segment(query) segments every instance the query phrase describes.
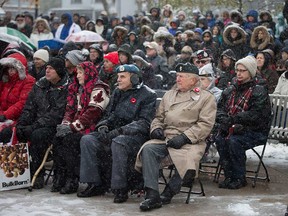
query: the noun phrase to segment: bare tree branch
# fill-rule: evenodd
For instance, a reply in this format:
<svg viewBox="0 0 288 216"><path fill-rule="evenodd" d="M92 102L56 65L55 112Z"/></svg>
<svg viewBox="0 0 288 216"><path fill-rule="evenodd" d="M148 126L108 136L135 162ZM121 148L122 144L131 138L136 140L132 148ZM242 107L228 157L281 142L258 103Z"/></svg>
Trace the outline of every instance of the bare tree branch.
<svg viewBox="0 0 288 216"><path fill-rule="evenodd" d="M3 0L1 4L0 5L1 9L3 7L5 3L9 1L10 0Z"/></svg>

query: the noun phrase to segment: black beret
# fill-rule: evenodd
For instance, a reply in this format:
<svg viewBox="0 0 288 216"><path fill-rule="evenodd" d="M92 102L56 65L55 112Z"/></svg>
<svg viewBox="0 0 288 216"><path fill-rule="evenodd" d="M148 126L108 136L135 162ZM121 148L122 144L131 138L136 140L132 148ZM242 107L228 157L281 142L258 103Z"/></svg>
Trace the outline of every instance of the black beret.
<svg viewBox="0 0 288 216"><path fill-rule="evenodd" d="M185 63L181 63L177 64L176 68L175 69L176 72L188 73L192 73L198 75L199 75L199 71L197 67L193 64L186 62L188 63L183 64Z"/></svg>

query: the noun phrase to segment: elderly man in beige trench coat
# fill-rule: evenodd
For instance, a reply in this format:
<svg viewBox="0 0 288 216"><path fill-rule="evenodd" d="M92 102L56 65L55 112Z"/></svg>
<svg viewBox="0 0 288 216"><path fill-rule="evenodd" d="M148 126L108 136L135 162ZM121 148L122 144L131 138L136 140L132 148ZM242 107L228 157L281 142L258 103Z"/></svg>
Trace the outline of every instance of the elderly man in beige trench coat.
<svg viewBox="0 0 288 216"><path fill-rule="evenodd" d="M155 117L151 124L150 133L151 140L145 143L138 153L135 168L143 174L146 194L145 200L140 205L140 209L144 211L156 208L160 208L163 204L169 204L173 196L180 192L181 186L190 186L197 174L199 162L203 155L206 145L205 139L210 133L215 121L216 111L216 104L214 96L208 91L200 89L199 76L199 71L195 65L188 63L185 64L181 63L176 66L177 77L176 80L176 86L165 94L160 104ZM176 168L176 173L169 181L160 197L158 184L159 170L160 165L167 157L172 161Z"/></svg>

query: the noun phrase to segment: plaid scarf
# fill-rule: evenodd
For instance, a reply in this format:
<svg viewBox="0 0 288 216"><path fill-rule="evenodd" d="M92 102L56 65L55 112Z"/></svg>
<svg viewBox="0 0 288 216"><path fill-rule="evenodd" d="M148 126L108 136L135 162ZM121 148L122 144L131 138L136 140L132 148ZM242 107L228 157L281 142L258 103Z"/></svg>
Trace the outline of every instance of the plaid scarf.
<svg viewBox="0 0 288 216"><path fill-rule="evenodd" d="M250 98L252 94L252 87L249 87L248 89L243 92L244 93L240 95L239 99L235 102L236 89L234 87L234 89L228 101L228 114L231 116L233 116L240 112L244 112L245 111L249 108L248 103Z"/></svg>

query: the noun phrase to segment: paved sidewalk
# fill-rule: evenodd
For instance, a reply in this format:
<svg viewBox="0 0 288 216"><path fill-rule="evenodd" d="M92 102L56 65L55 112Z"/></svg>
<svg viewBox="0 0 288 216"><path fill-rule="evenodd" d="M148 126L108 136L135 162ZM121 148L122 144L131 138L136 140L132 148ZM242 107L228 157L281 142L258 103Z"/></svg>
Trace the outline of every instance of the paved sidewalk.
<svg viewBox="0 0 288 216"><path fill-rule="evenodd" d="M26 189L10 191L0 192L0 216L5 215L14 216L19 215L40 216L50 216L59 215L64 216L95 215L104 216L108 215L115 216L138 215L175 215L218 216L284 216L285 214L288 202L288 160L281 161L265 158L265 162L268 168L271 180L269 183L258 181L254 189L251 185L251 180L248 180L248 185L244 188L236 190L219 189L216 183L213 183L213 176L201 172L200 177L204 185L206 196L191 195L190 204L185 204L186 194L181 193L174 197L171 204L150 212L141 212L139 209L139 203L144 199L135 195L129 198L127 203L119 204L113 204L113 194L109 194L99 197L77 199L76 194L64 195L50 192L51 182L43 189L30 192ZM248 158L247 163L249 168L256 165L256 161ZM195 182L195 191L200 186Z"/></svg>

